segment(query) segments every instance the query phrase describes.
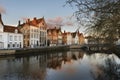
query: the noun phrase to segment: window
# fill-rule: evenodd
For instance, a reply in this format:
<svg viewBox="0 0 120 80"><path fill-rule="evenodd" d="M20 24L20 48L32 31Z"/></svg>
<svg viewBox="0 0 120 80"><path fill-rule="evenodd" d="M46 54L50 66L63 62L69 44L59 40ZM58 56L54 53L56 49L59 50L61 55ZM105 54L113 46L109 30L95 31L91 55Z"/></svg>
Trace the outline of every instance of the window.
<svg viewBox="0 0 120 80"><path fill-rule="evenodd" d="M31 35L27 35L27 38L31 37L29 36Z"/></svg>
<svg viewBox="0 0 120 80"><path fill-rule="evenodd" d="M33 44L33 40L31 40L31 46Z"/></svg>
<svg viewBox="0 0 120 80"><path fill-rule="evenodd" d="M37 34L37 38L39 38L39 34Z"/></svg>
<svg viewBox="0 0 120 80"><path fill-rule="evenodd" d="M15 35L14 40L17 41L17 36L16 37Z"/></svg>
<svg viewBox="0 0 120 80"><path fill-rule="evenodd" d="M8 42L8 48L12 48L13 46L11 41L9 44Z"/></svg>
<svg viewBox="0 0 120 80"><path fill-rule="evenodd" d="M33 38L33 34L31 34L31 38Z"/></svg>
<svg viewBox="0 0 120 80"><path fill-rule="evenodd" d="M16 49L17 45L17 42L15 42L14 46Z"/></svg>
<svg viewBox="0 0 120 80"><path fill-rule="evenodd" d="M0 35L0 41L2 41L2 35Z"/></svg>
<svg viewBox="0 0 120 80"><path fill-rule="evenodd" d="M36 29L34 29L34 32L36 32Z"/></svg>
<svg viewBox="0 0 120 80"><path fill-rule="evenodd" d="M19 41L21 41L21 36L19 36Z"/></svg>
<svg viewBox="0 0 120 80"><path fill-rule="evenodd" d="M11 35L10 34L9 40L12 41L13 40L13 36Z"/></svg>
<svg viewBox="0 0 120 80"><path fill-rule="evenodd" d="M15 47L15 44L13 44L13 47Z"/></svg>
<svg viewBox="0 0 120 80"><path fill-rule="evenodd" d="M31 32L33 32L33 29L31 29Z"/></svg>
<svg viewBox="0 0 120 80"><path fill-rule="evenodd" d="M21 47L21 41L20 43L20 49Z"/></svg>
<svg viewBox="0 0 120 80"><path fill-rule="evenodd" d="M8 49L10 46L10 44L8 44Z"/></svg>
<svg viewBox="0 0 120 80"><path fill-rule="evenodd" d="M36 34L34 34L34 38L36 38Z"/></svg>
<svg viewBox="0 0 120 80"><path fill-rule="evenodd" d="M17 47L19 47L19 44L17 44Z"/></svg>

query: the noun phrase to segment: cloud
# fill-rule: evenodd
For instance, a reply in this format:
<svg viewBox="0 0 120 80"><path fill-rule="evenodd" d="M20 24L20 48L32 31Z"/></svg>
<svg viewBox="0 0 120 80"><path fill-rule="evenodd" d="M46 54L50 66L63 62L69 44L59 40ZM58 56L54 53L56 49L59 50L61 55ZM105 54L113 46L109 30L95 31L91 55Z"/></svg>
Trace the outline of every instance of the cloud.
<svg viewBox="0 0 120 80"><path fill-rule="evenodd" d="M5 14L6 12L5 8L1 6L0 7L0 13L1 13Z"/></svg>
<svg viewBox="0 0 120 80"><path fill-rule="evenodd" d="M69 26L73 26L73 22L69 21L68 21L64 23L66 24L64 25Z"/></svg>
<svg viewBox="0 0 120 80"><path fill-rule="evenodd" d="M63 25L63 21L64 21L62 17L54 17L56 18L49 19L48 18L47 23L52 25L61 26Z"/></svg>
<svg viewBox="0 0 120 80"><path fill-rule="evenodd" d="M73 26L74 25L72 20L69 18L68 20L68 17L61 17L59 16L51 19L47 19L47 23L48 27L56 27L69 26Z"/></svg>
<svg viewBox="0 0 120 80"><path fill-rule="evenodd" d="M53 25L55 24L47 23L47 27L49 28L53 28L57 26Z"/></svg>

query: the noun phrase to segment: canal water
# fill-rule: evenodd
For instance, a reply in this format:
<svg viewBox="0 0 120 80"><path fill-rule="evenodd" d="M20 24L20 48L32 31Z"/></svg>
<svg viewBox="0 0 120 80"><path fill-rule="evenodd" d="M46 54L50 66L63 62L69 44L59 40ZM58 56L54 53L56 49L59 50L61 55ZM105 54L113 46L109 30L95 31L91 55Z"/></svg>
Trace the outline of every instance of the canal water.
<svg viewBox="0 0 120 80"><path fill-rule="evenodd" d="M1 57L0 60L0 80L120 80L120 60L115 54L111 54L99 53L89 54L83 51L79 50L70 50L70 51L46 53L39 54L35 55L17 56Z"/></svg>

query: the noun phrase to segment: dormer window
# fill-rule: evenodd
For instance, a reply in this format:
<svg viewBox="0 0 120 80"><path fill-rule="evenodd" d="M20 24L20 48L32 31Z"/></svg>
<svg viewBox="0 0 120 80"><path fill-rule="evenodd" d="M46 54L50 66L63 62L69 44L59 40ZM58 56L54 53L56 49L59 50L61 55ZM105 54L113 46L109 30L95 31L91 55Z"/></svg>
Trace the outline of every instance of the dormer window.
<svg viewBox="0 0 120 80"><path fill-rule="evenodd" d="M19 30L15 29L15 33L18 33L18 31Z"/></svg>

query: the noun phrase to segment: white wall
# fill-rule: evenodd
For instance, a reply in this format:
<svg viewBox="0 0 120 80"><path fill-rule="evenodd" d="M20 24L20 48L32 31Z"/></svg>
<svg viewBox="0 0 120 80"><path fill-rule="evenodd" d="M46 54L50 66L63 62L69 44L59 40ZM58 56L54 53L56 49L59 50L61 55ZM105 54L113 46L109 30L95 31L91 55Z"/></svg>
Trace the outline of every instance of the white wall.
<svg viewBox="0 0 120 80"><path fill-rule="evenodd" d="M70 45L71 45L72 41L72 36L71 35L67 35L67 44Z"/></svg>
<svg viewBox="0 0 120 80"><path fill-rule="evenodd" d="M40 27L36 27L36 26L30 26L30 45L33 49L35 46L37 46L37 41L38 41L38 46L40 46L40 44L44 44L45 43L45 41L47 42L47 30L44 30L41 28ZM38 32L35 32L34 30L37 30ZM41 37L41 43L40 43L40 37ZM46 38L46 40L43 39ZM32 36L33 35L33 36ZM32 37L31 36L32 36Z"/></svg>
<svg viewBox="0 0 120 80"><path fill-rule="evenodd" d="M20 42L21 44L21 48L23 48L23 34L12 33L2 32L4 33L0 33L1 36L2 34L2 40L0 40L0 43L1 41L4 45L5 46L1 49L8 49L8 44L11 43L12 43L12 47L9 47L9 49L16 48L20 48ZM14 37L13 38L12 41L10 40L10 36ZM16 46L14 48L13 45L14 43ZM17 40L15 40L15 35L17 38ZM15 43L16 43L17 44L15 44Z"/></svg>
<svg viewBox="0 0 120 80"><path fill-rule="evenodd" d="M79 43L79 39L77 34L76 33L75 40L75 44L78 44Z"/></svg>
<svg viewBox="0 0 120 80"><path fill-rule="evenodd" d="M40 43L39 44L40 40L39 42L40 39L40 33L39 28L34 26L30 26L30 46L33 48L36 44L37 46L37 40L39 45ZM39 32L34 32L37 31Z"/></svg>

